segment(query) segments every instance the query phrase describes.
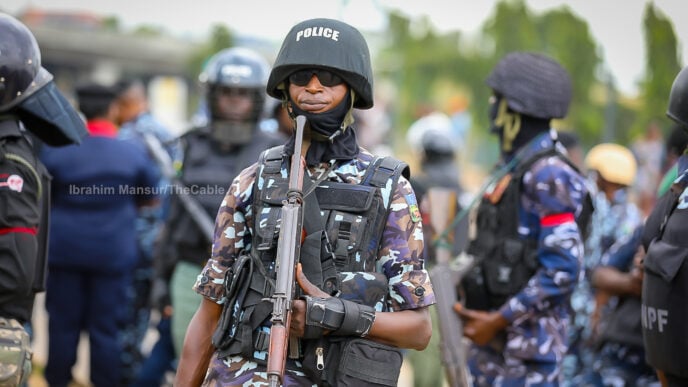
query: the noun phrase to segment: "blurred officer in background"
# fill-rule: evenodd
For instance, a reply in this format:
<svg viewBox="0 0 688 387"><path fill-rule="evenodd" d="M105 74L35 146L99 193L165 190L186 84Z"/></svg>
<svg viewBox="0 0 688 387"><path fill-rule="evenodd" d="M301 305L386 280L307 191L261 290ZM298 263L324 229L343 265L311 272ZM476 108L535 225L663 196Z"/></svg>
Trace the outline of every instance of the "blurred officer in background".
<svg viewBox="0 0 688 387"><path fill-rule="evenodd" d="M211 58L199 78L204 88L211 121L206 126L194 128L182 136L180 146L182 155L181 179L191 196L202 208L209 219L211 230L218 209L227 190L227 185L235 175L255 161L260 152L273 146L283 143L282 137L262 131L258 128L267 95L265 89L270 68L266 60L250 49L236 47L218 52ZM177 354L181 350L187 326L202 299L191 289L198 274L210 255L212 240L212 235L206 235L182 204L178 196L173 196L169 216L164 228L156 255L159 276L158 283L169 283L168 298L163 293L156 296L161 304L170 304L169 295L173 306L172 321L172 331Z"/></svg>
<svg viewBox="0 0 688 387"><path fill-rule="evenodd" d="M167 370L172 369L175 353L169 350L171 340L169 311L162 310L158 328L159 339L146 362L141 351L141 345L149 327L151 292L154 275L153 256L154 246L167 215L170 199L170 182L164 176L159 183L160 205L140 207L136 224L140 254L138 262L134 270L132 283L126 294L129 299L125 326L121 334L123 348L122 357L122 385L131 385L135 379L139 379L135 385L152 385L162 378ZM167 127L154 117L149 108L146 86L140 79L124 79L116 84L118 112L117 122L120 126L117 137L124 140L132 140L142 145L152 157L150 163L156 165L163 162L172 163L177 157L176 139ZM161 151L166 153L166 160L157 160L152 156ZM161 169L166 167L159 164Z"/></svg>
<svg viewBox="0 0 688 387"><path fill-rule="evenodd" d="M477 258L477 265L462 281L466 302L454 307L465 322L464 335L473 341L468 358L475 386L488 386L497 383L510 386L537 384L543 386L557 386L561 378L561 362L567 349L566 330L568 323L569 297L577 281L583 252L583 225L587 224L590 209L585 210L585 203L590 201L583 177L569 159L550 124L551 119L566 116L571 96L571 83L567 72L554 59L538 53L514 52L505 56L496 66L486 81L493 91L490 113L492 132L499 135L501 159L477 210L476 234L469 243L468 253Z"/></svg>
<svg viewBox="0 0 688 387"><path fill-rule="evenodd" d="M640 280L632 281L632 277L626 277L629 286L619 290L613 280L632 271L634 257L639 246L644 218L639 208L629 197L629 192L635 181L637 172L637 161L629 148L613 143L595 145L586 155L584 163L591 182L595 211L592 218L589 235L585 242L585 256L578 284L571 297L572 317L569 338L570 342L565 371L568 385L575 386L594 383L607 385L622 372L622 368L635 369L639 374L629 377L640 380L644 363L639 322L640 313L639 302ZM617 326L612 329L601 329L601 319L607 320L611 310L614 314L631 312L621 320L630 323L636 316L638 325L635 333L626 326ZM626 299L635 290L636 299ZM636 301L637 309L630 305ZM600 364L606 364L603 370Z"/></svg>
<svg viewBox="0 0 688 387"><path fill-rule="evenodd" d="M41 158L53 178L49 264L46 298L46 306L49 316L48 323L49 345L45 376L51 386L67 386L72 379L72 368L76 362L78 345L82 330L88 332L90 349L90 378L95 386L120 386L121 366L121 332L125 325L128 300L126 293L131 285L133 270L139 260L139 252L135 225L139 206L157 206L156 191L160 171L152 165L144 148L136 142L117 139L117 128L114 123L117 115L116 89L94 83L88 83L76 87L79 108L87 120L86 124L90 134L79 147L42 147Z"/></svg>
<svg viewBox="0 0 688 387"><path fill-rule="evenodd" d="M52 75L41 66L41 54L35 38L25 25L11 16L0 12L0 114L0 253L0 386L15 386L24 383L31 371L31 351L29 333L25 329L30 327L35 294L45 289L48 227L50 204L50 177L44 166L37 158L34 140L38 139L53 146L60 146L79 142L87 134L83 121L54 84Z"/></svg>

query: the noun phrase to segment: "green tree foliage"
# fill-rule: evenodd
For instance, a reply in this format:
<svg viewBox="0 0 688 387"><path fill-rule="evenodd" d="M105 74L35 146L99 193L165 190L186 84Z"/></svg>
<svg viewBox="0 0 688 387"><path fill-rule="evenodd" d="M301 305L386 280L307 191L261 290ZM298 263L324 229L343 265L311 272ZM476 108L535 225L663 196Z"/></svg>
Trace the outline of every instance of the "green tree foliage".
<svg viewBox="0 0 688 387"><path fill-rule="evenodd" d="M119 32L121 27L120 19L115 16L108 16L103 19L102 23L103 29L108 31L115 32Z"/></svg>
<svg viewBox="0 0 688 387"><path fill-rule="evenodd" d="M517 0L513 1L501 1L495 5L494 15L486 21L483 30L487 38L491 39L494 46L493 55L497 60L512 51L519 50L538 50L540 47L538 30L535 19L523 0Z"/></svg>
<svg viewBox="0 0 688 387"><path fill-rule="evenodd" d="M584 143L598 142L604 126L604 106L597 105L591 97L592 87L597 83L595 72L601 61L597 51L597 46L590 32L586 21L577 17L567 6L544 13L537 21L540 42L540 50L557 59L568 72L571 78L572 86L572 99L568 116L561 125L577 132Z"/></svg>
<svg viewBox="0 0 688 387"><path fill-rule="evenodd" d="M670 124L665 115L669 95L674 78L681 68L679 56L677 49L677 39L671 21L657 9L652 3L648 3L644 12L643 24L646 52L646 58L645 75L641 85L643 101L641 116L634 127L634 133L641 133L651 120L658 120L663 128L667 128Z"/></svg>
<svg viewBox="0 0 688 387"><path fill-rule="evenodd" d="M439 109L444 108L444 100L451 94L462 93L468 95L473 124L472 134L483 144L489 141L487 110L491 91L485 84L485 80L493 67L503 56L512 51L536 51L545 53L557 59L570 73L574 87L570 113L566 120L558 126L576 130L584 143L592 143L598 140L604 125L604 102L591 97L593 87L597 84L596 71L600 61L596 43L590 33L586 22L577 16L566 6L547 12L540 16L534 15L528 8L523 0L503 0L496 4L493 14L484 23L481 35L471 41L464 40L458 32L438 34L427 24L414 25L403 15L392 13L389 18L389 38L387 48L381 51L378 58L383 75L393 79L399 90L395 102L397 106L395 128L403 134L414 118L415 107L429 102Z"/></svg>
<svg viewBox="0 0 688 387"><path fill-rule="evenodd" d="M225 26L221 24L217 24L212 27L209 40L198 48L191 57L189 68L192 74L200 74L207 60L213 55L223 49L234 46L234 37L231 31Z"/></svg>
<svg viewBox="0 0 688 387"><path fill-rule="evenodd" d="M395 100L395 129L402 135L414 119L416 107L422 104L430 104L437 105L438 90L446 84L456 78L456 69L461 67L462 60L457 49L459 36L458 32L445 35L439 35L435 32L427 19L423 20L414 30L409 20L398 13L391 13L389 17L388 42L386 48L381 51L376 59L379 64L376 68L380 76L386 77L392 80L397 87L397 94Z"/></svg>
<svg viewBox="0 0 688 387"><path fill-rule="evenodd" d="M140 25L132 32L136 35L142 37L151 37L160 36L164 35L164 30L162 27L151 25Z"/></svg>

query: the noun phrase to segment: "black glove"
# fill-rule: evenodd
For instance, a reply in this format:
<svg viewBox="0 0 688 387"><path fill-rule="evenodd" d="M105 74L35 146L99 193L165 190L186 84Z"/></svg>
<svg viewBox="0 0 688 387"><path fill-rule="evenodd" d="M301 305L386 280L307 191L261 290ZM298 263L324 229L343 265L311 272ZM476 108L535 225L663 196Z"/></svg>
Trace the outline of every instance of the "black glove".
<svg viewBox="0 0 688 387"><path fill-rule="evenodd" d="M365 337L368 333L375 319L375 309L371 307L335 297L325 298L313 297L308 295L300 297L307 302L306 313L306 327L305 338L314 338L322 336L325 330L334 331L330 334L341 336L356 336Z"/></svg>

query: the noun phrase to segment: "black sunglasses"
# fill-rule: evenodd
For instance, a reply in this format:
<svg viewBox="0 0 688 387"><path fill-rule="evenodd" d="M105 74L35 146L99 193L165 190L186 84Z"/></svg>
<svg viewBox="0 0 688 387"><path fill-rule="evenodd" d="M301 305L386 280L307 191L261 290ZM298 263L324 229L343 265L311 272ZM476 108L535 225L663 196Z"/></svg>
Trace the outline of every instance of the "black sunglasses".
<svg viewBox="0 0 688 387"><path fill-rule="evenodd" d="M300 70L293 73L288 78L290 83L299 86L306 86L310 81L314 73L316 75L321 85L328 87L332 87L343 83L343 79L339 76L327 70L317 69L308 69L306 70Z"/></svg>

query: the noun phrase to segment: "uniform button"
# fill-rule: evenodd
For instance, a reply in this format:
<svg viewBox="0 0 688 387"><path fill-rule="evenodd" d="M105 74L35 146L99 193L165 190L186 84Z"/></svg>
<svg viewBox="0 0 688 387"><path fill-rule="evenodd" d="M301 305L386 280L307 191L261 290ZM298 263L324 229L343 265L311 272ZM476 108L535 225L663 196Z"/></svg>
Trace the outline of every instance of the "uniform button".
<svg viewBox="0 0 688 387"><path fill-rule="evenodd" d="M419 297L424 295L425 291L424 287L420 286L416 288L415 287L414 293L416 296L420 296Z"/></svg>

